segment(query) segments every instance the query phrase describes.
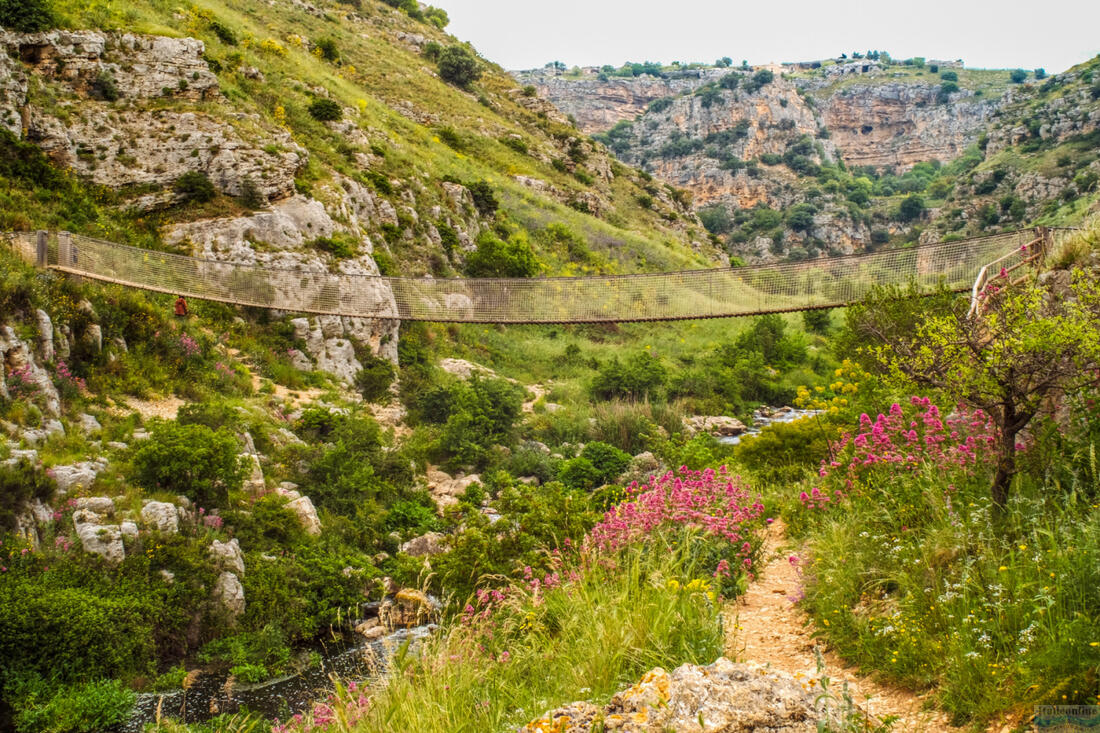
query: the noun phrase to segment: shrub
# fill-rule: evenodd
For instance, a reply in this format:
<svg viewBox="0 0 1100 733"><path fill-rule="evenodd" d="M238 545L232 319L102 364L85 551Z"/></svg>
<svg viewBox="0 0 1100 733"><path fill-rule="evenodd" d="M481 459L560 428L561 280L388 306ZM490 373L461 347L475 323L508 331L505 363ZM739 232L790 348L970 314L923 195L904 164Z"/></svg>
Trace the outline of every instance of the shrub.
<svg viewBox="0 0 1100 733"><path fill-rule="evenodd" d="M827 334L831 325L831 309L818 309L814 310L804 311L802 315L804 327L809 332L820 334Z"/></svg>
<svg viewBox="0 0 1100 733"><path fill-rule="evenodd" d="M379 402L388 395L388 391L396 376L396 371L394 366L389 360L373 356L369 356L359 360L364 365L355 378L355 384L356 388L367 402Z"/></svg>
<svg viewBox="0 0 1100 733"><path fill-rule="evenodd" d="M616 357L601 368L592 383L590 390L594 397L604 400L619 398L633 399L637 400L660 397L665 387L667 371L659 359L646 353L636 353L623 364Z"/></svg>
<svg viewBox="0 0 1100 733"><path fill-rule="evenodd" d="M596 488L602 484L600 473L587 458L579 457L564 461L559 468L559 479L567 488L590 491Z"/></svg>
<svg viewBox="0 0 1100 733"><path fill-rule="evenodd" d="M439 43L435 41L428 41L422 48L421 52L423 57L431 61L438 61L444 47Z"/></svg>
<svg viewBox="0 0 1100 733"><path fill-rule="evenodd" d="M245 177L241 183L240 201L242 205L253 210L263 208L268 202L267 197L260 189L251 177Z"/></svg>
<svg viewBox="0 0 1100 733"><path fill-rule="evenodd" d="M182 425L202 425L214 431L224 428L234 431L240 427L241 421L241 413L235 408L223 401L190 402L181 406L177 413L177 422Z"/></svg>
<svg viewBox="0 0 1100 733"><path fill-rule="evenodd" d="M625 471L631 460L631 455L609 444L597 441L593 441L586 444L579 457L590 462L597 476L597 485L614 482L617 477Z"/></svg>
<svg viewBox="0 0 1100 733"><path fill-rule="evenodd" d="M718 82L720 87L729 90L733 90L737 88L740 82L741 75L737 73L729 73L722 77Z"/></svg>
<svg viewBox="0 0 1100 733"><path fill-rule="evenodd" d="M22 459L13 466L0 465L0 529L15 529L17 516L23 511L27 503L34 499L47 501L53 493L54 483L46 474L26 459Z"/></svg>
<svg viewBox="0 0 1100 733"><path fill-rule="evenodd" d="M322 122L329 121L336 121L342 118L343 111L339 104L335 101L331 99L323 97L318 97L312 101L308 108L308 113L315 119Z"/></svg>
<svg viewBox="0 0 1100 733"><path fill-rule="evenodd" d="M223 44L231 46L236 46L238 42L237 36L232 29L223 23L217 20L210 21L210 29L214 34Z"/></svg>
<svg viewBox="0 0 1100 733"><path fill-rule="evenodd" d="M43 31L56 26L57 21L51 4L46 0L0 0L0 26L19 32L28 33Z"/></svg>
<svg viewBox="0 0 1100 733"><path fill-rule="evenodd" d="M110 102L116 101L120 95L114 77L106 72L100 72L90 86L90 89L93 96L99 99Z"/></svg>
<svg viewBox="0 0 1100 733"><path fill-rule="evenodd" d="M486 180L480 180L466 184L466 188L470 191L475 207L480 215L488 218L494 216L499 206L499 203L495 196L491 186Z"/></svg>
<svg viewBox="0 0 1100 733"><path fill-rule="evenodd" d="M336 43L334 39L330 37L326 37L316 41L316 49L322 59L331 62L335 62L339 60L340 54Z"/></svg>
<svg viewBox="0 0 1100 733"><path fill-rule="evenodd" d="M664 98L659 98L649 103L647 107L647 112L654 113L659 113L666 110L671 107L674 101L674 97L662 97Z"/></svg>
<svg viewBox="0 0 1100 733"><path fill-rule="evenodd" d="M128 720L137 695L118 680L102 680L94 682L59 688L43 702L34 698L22 700L14 722L18 733L50 733L61 731L68 733L94 733L115 728Z"/></svg>
<svg viewBox="0 0 1100 733"><path fill-rule="evenodd" d="M713 234L724 234L729 232L733 227L733 223L725 206L718 204L701 208L697 213L700 219L707 231Z"/></svg>
<svg viewBox="0 0 1100 733"><path fill-rule="evenodd" d="M484 231L477 237L477 249L468 255L465 268L466 274L472 277L523 278L532 277L538 273L539 264L534 252L525 237L518 234L507 240L502 240L489 231Z"/></svg>
<svg viewBox="0 0 1100 733"><path fill-rule="evenodd" d="M228 429L221 428L216 431L199 424L183 424L174 421L157 424L150 439L144 443L134 456L131 477L136 484L150 490L184 495L204 508L226 506L229 492L241 489L244 478L244 467L238 455L239 449L236 438Z"/></svg>
<svg viewBox="0 0 1100 733"><path fill-rule="evenodd" d="M1015 69L1010 72L1010 81L1017 84L1021 83L1026 80L1028 76L1028 72L1022 69Z"/></svg>
<svg viewBox="0 0 1100 733"><path fill-rule="evenodd" d="M459 45L452 45L441 51L437 62L440 76L443 80L465 90L480 78L482 73L477 58L468 50L464 47Z"/></svg>
<svg viewBox="0 0 1100 733"><path fill-rule="evenodd" d="M925 210L925 206L923 198L917 194L910 194L900 203L898 212L900 220L908 222L916 220L922 217Z"/></svg>
<svg viewBox="0 0 1100 733"><path fill-rule="evenodd" d="M211 201L217 194L214 185L205 172L197 171L189 171L178 177L174 184L174 190L188 201L193 201L199 203L205 203Z"/></svg>
<svg viewBox="0 0 1100 733"><path fill-rule="evenodd" d="M424 498L417 500L401 500L394 503L388 508L384 522L385 529L389 531L397 531L408 536L413 536L440 529L440 522L433 500L426 495L420 495Z"/></svg>
<svg viewBox="0 0 1100 733"><path fill-rule="evenodd" d="M959 78L957 72L953 71L945 71L940 74L940 79L944 81L957 82Z"/></svg>
<svg viewBox="0 0 1100 733"><path fill-rule="evenodd" d="M445 28L449 23L449 15L444 9L428 5L423 12L424 18L428 23L441 30Z"/></svg>

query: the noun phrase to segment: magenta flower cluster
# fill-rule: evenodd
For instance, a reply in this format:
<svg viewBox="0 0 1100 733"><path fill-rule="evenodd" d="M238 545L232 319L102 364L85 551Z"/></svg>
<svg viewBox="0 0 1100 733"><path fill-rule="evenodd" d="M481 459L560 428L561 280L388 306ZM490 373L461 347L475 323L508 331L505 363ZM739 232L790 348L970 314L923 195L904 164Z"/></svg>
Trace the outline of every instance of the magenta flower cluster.
<svg viewBox="0 0 1100 733"><path fill-rule="evenodd" d="M59 361L57 365L56 372L57 376L63 385L69 385L77 389L82 392L86 390L86 381L82 378L73 374L67 365L65 361Z"/></svg>
<svg viewBox="0 0 1100 733"><path fill-rule="evenodd" d="M180 337L179 342L180 347L185 357L192 357L196 355L200 352L201 348L197 342L193 338L186 334L182 334Z"/></svg>
<svg viewBox="0 0 1100 733"><path fill-rule="evenodd" d="M608 511L601 522L588 533L587 541L597 548L613 550L632 543L648 539L656 530L678 526L700 529L706 534L729 541L744 567L751 567L752 546L749 541L752 533L744 527L760 519L765 508L737 476L728 477L726 466L716 470L693 471L681 466L677 475L670 471L660 477L652 477L649 484L639 487L635 482L627 491L633 498Z"/></svg>
<svg viewBox="0 0 1100 733"><path fill-rule="evenodd" d="M950 415L944 416L930 398L913 396L908 411L895 402L885 414L880 414L873 420L866 414L860 415L860 431L844 435L833 460L822 463L819 473L822 478L832 478L831 485L844 487L827 490L816 487L799 495L802 503L810 508L822 509L841 498L856 486L864 484L879 471L916 470L923 465L934 465L947 470L968 469L994 461L998 432L990 416L980 409L971 409L961 405Z"/></svg>

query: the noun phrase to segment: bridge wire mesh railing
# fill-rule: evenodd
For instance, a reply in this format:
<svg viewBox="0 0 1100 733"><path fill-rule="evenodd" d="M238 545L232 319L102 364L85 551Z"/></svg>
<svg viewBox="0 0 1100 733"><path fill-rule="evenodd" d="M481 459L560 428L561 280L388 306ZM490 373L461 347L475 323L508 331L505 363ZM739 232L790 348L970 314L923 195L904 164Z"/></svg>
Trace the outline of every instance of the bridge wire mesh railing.
<svg viewBox="0 0 1100 733"><path fill-rule="evenodd" d="M1039 230L1029 230L864 254L767 265L676 272L571 278L497 279L445 279L390 277L269 268L238 262L225 262L147 250L64 232L49 239L47 265L52 269L110 283L193 298L304 313L436 322L508 323L570 323L680 320L737 316L841 306L862 300L874 286L916 284L925 291L942 284L955 291L970 291L982 266L1036 241ZM36 233L10 235L14 248L33 263L38 255Z"/></svg>

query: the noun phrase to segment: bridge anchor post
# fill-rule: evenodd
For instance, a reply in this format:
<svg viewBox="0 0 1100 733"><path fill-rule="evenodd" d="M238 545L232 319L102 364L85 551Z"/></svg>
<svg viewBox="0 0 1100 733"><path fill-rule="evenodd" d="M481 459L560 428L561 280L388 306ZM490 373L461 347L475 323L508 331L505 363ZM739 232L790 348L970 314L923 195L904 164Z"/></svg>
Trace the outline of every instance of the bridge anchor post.
<svg viewBox="0 0 1100 733"><path fill-rule="evenodd" d="M36 234L36 267L44 268L48 266L48 232L44 230L38 230Z"/></svg>

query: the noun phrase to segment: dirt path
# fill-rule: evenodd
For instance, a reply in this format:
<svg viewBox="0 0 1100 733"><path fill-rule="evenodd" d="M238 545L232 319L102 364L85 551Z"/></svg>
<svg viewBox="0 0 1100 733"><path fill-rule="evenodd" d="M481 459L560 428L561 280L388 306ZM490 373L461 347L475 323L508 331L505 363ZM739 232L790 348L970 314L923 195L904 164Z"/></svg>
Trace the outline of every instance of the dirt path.
<svg viewBox="0 0 1100 733"><path fill-rule="evenodd" d="M818 675L814 650L820 642L811 637L814 628L807 615L793 603L800 595L800 577L796 568L789 561L790 549L787 545L784 525L777 519L768 529L763 552L764 563L758 578L740 599L726 606L727 634L726 655L739 661L754 661L791 674L811 686L816 686ZM839 698L842 684L847 681L852 700L867 713L881 720L890 715L898 717L892 729L898 733L913 731L958 731L948 723L946 714L932 709L922 709L931 702L911 692L878 684L845 664L833 653L821 648L826 674L830 679L829 690Z"/></svg>

